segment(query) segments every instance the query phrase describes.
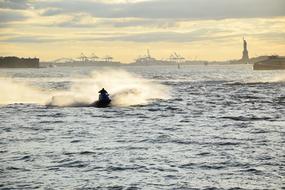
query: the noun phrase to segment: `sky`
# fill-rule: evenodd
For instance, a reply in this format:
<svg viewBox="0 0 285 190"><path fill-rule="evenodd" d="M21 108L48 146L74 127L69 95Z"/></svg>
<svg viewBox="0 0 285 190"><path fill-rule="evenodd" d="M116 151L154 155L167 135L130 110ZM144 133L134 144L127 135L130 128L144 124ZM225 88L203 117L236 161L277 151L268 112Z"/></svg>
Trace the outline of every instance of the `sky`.
<svg viewBox="0 0 285 190"><path fill-rule="evenodd" d="M110 55L121 62L131 62L138 57L146 54L146 50L150 49L151 55L157 58L167 59L174 51L190 60L200 60L219 61L242 58L242 42L243 36L248 40L249 57L277 54L285 56L285 0L0 0L0 56L38 57L43 61L49 61L64 57L69 58L78 58L82 52L87 56L96 55L101 58Z"/></svg>

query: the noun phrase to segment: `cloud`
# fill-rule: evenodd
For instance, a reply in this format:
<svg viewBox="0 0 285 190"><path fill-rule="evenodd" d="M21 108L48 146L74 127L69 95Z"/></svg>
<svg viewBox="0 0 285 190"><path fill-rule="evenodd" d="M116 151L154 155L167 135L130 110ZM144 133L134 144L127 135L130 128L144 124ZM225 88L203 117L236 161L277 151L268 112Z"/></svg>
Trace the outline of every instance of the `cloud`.
<svg viewBox="0 0 285 190"><path fill-rule="evenodd" d="M284 16L285 14L285 0L204 0L161 0L145 1L133 3L109 3L87 0L71 0L69 1L59 0L57 1L42 1L34 4L37 9L43 9L44 11L42 15L49 16L60 14L85 13L89 14L95 17L108 18L141 18L182 19L215 19L238 18L250 18Z"/></svg>
<svg viewBox="0 0 285 190"><path fill-rule="evenodd" d="M126 19L94 18L85 14L77 14L69 17L61 16L51 18L46 22L37 22L30 24L27 28L24 21L24 24L14 23L10 27L15 27L14 36L6 36L2 37L2 41L9 43L50 43L67 41L72 42L86 42L90 41L111 42L111 41L144 43L159 42L187 43L201 41L223 41L229 43L235 38L245 35L263 41L270 41L276 43L283 43L285 38L285 17L280 18L260 19L228 19L226 20L178 21L174 19L144 19L132 18ZM34 33L33 28L42 28ZM137 28L123 28L128 26ZM33 21L30 18L28 23ZM154 28L149 28L152 24ZM20 29L26 27L25 30ZM160 29L159 24L162 24ZM56 28L58 27L65 27L63 28ZM98 30L91 30L96 28Z"/></svg>
<svg viewBox="0 0 285 190"><path fill-rule="evenodd" d="M130 33L80 33L80 35L72 36L67 37L63 35L52 36L38 35L37 36L21 34L8 34L8 33L0 35L5 38L2 38L1 42L16 43L51 43L71 41L76 42L83 42L102 41L106 42L110 41L131 42L142 43L165 42L184 43L188 43L201 41L205 41L228 42L232 39L237 37L241 38L241 34L227 29L216 28L212 27L213 28L204 28L196 29L190 32L173 32L169 31L163 32L152 32ZM285 32L273 32L267 31L261 32L257 31L254 33L245 33L245 36L257 39L263 41L268 41L276 43L284 43L285 39Z"/></svg>
<svg viewBox="0 0 285 190"><path fill-rule="evenodd" d="M226 35L222 33L226 32L224 30L216 29L199 29L191 32L153 32L134 34L121 35L121 36L108 37L97 39L93 39L93 40L114 41L126 41L143 43L156 42L174 42L185 43L197 41L212 40L217 40L225 38L233 37L232 33Z"/></svg>
<svg viewBox="0 0 285 190"><path fill-rule="evenodd" d="M29 9L30 7L30 1L28 0L0 0L0 8L5 9Z"/></svg>
<svg viewBox="0 0 285 190"><path fill-rule="evenodd" d="M65 39L57 38L53 38L45 36L18 36L16 37L11 37L6 39L0 40L1 42L18 43L50 43L62 41L66 41Z"/></svg>
<svg viewBox="0 0 285 190"><path fill-rule="evenodd" d="M16 21L22 21L28 19L28 16L27 16L22 12L8 10L2 9L0 9L0 23L3 24Z"/></svg>
<svg viewBox="0 0 285 190"><path fill-rule="evenodd" d="M115 21L113 20L109 22L104 22L110 24L114 27L118 28L125 27L143 27L160 28L168 28L177 27L178 25L176 20L172 19L133 19L131 20L123 20Z"/></svg>
<svg viewBox="0 0 285 190"><path fill-rule="evenodd" d="M66 21L61 21L55 24L55 23L50 24L50 26L54 26L72 28L81 28L102 27L121 28L132 27L157 28L155 29L164 28L162 29L178 27L178 24L176 20L171 19L90 19L89 20L87 16L83 16L77 15L70 19L64 20Z"/></svg>
<svg viewBox="0 0 285 190"><path fill-rule="evenodd" d="M95 41L116 41L137 42L141 43L148 42L188 42L208 40L217 40L217 39L229 37L229 35L224 35L224 30L217 29L211 28L213 29L201 29L195 30L191 32L151 32L139 33L135 34L123 33L115 35L113 34L108 36L107 34L101 35L96 34L90 35L83 35L76 37L71 37L59 36L55 37L43 36L6 36L6 40L1 40L2 42L19 43L50 43L62 41L74 41L83 42L90 41L88 42Z"/></svg>
<svg viewBox="0 0 285 190"><path fill-rule="evenodd" d="M248 35L251 36L258 38L261 41L269 41L275 43L280 43L284 44L285 42L285 32L266 32L268 33L252 34L254 35L250 34Z"/></svg>

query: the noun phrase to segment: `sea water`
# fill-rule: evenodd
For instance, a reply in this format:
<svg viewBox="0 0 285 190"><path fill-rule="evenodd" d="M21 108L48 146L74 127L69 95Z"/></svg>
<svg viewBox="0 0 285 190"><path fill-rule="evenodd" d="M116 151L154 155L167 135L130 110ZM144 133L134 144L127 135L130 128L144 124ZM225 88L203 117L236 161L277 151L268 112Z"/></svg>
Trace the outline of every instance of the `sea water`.
<svg viewBox="0 0 285 190"><path fill-rule="evenodd" d="M285 71L253 71L251 66L183 66L179 69L174 66L129 67L118 68L82 67L67 67L32 69L0 69L1 94L0 99L0 189L7 189L284 189L285 161L284 153L285 131ZM88 103L96 100L98 96L97 89L105 88L117 102L107 108L87 107Z"/></svg>

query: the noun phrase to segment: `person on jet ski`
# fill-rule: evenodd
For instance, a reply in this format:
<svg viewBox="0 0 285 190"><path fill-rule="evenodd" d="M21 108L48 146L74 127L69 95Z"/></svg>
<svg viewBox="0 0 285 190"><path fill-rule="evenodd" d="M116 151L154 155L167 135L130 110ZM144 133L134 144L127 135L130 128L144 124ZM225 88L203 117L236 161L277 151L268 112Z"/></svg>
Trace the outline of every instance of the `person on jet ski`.
<svg viewBox="0 0 285 190"><path fill-rule="evenodd" d="M97 93L101 93L99 95L99 101L103 102L107 102L111 101L109 97L109 95L107 91L103 88Z"/></svg>

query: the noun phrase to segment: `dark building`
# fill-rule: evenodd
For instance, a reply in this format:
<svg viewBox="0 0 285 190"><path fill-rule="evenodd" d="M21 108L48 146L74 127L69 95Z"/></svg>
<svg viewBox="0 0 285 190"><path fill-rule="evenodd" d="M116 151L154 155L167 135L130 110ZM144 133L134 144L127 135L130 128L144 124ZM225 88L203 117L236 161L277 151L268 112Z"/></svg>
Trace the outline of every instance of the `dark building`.
<svg viewBox="0 0 285 190"><path fill-rule="evenodd" d="M11 57L0 57L0 68L39 68L39 59L37 58L20 58L13 56L9 56Z"/></svg>
<svg viewBox="0 0 285 190"><path fill-rule="evenodd" d="M256 70L285 70L285 57L274 55L276 56L268 56L264 59L253 64L253 69Z"/></svg>

